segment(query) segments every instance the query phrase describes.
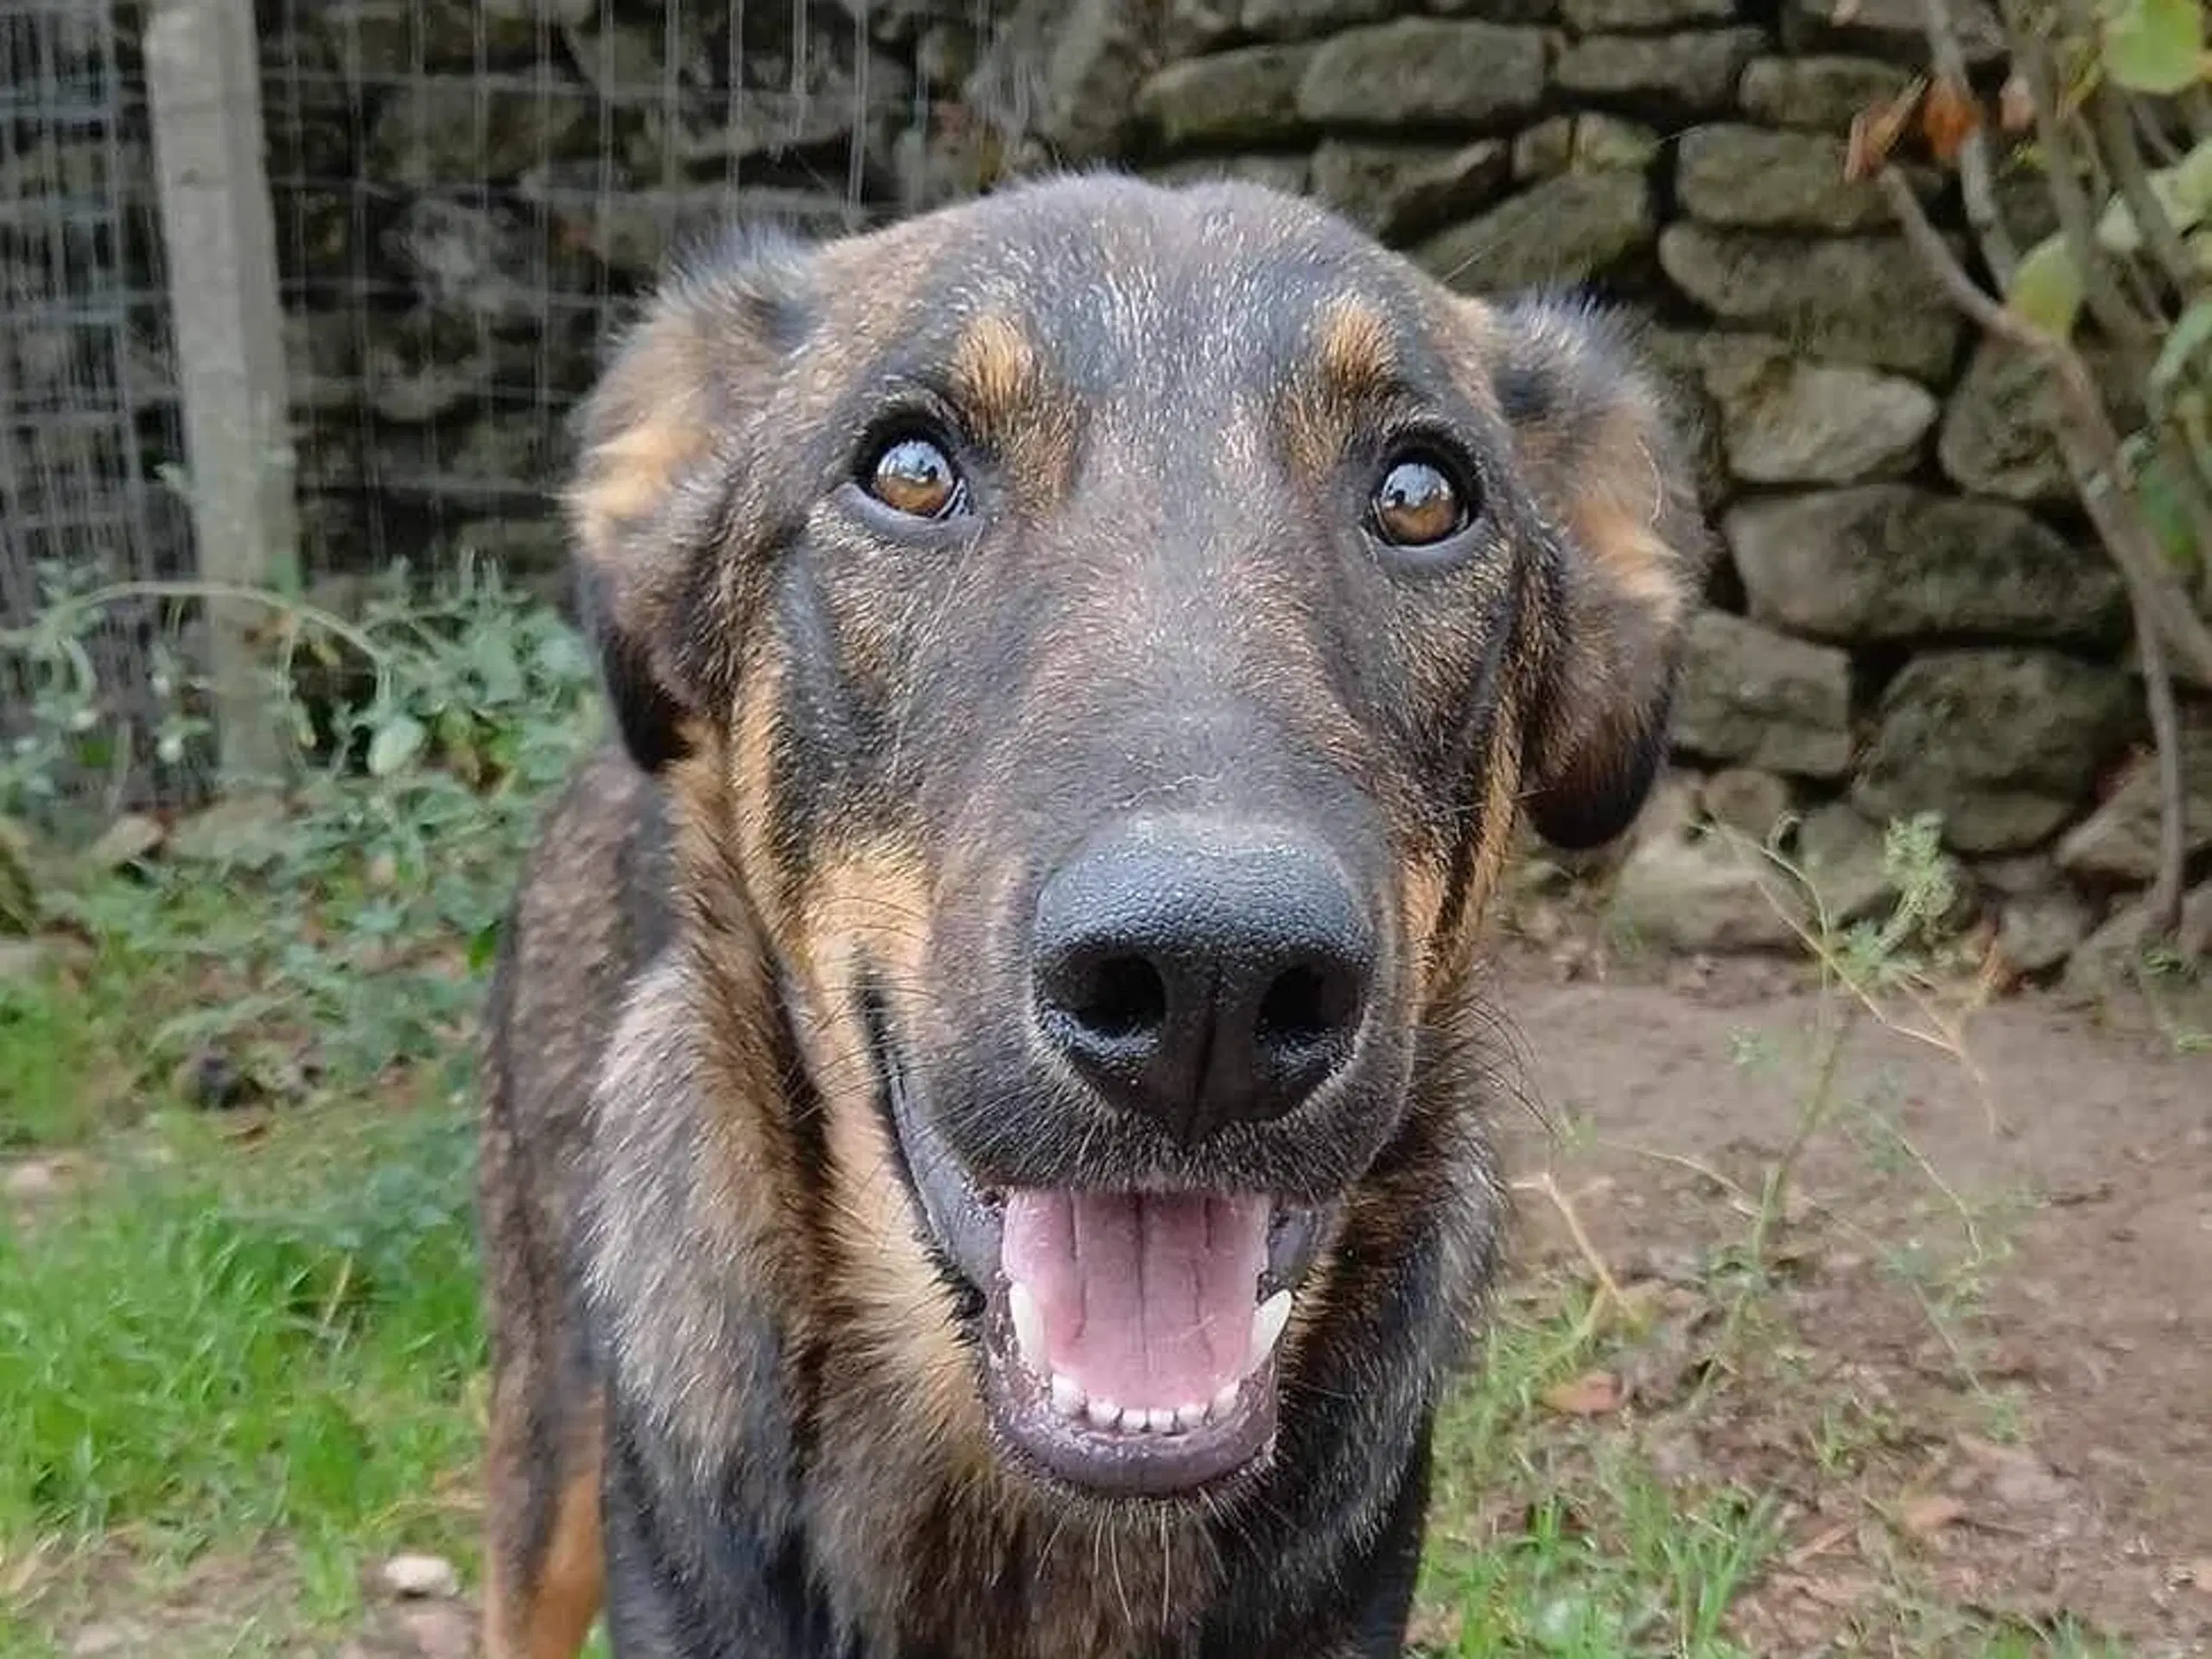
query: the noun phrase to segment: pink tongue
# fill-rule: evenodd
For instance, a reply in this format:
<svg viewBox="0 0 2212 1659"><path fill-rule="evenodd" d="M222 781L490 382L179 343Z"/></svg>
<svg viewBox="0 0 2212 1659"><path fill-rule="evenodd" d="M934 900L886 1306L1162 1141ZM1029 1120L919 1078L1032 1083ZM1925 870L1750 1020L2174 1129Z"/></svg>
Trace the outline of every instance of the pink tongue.
<svg viewBox="0 0 2212 1659"><path fill-rule="evenodd" d="M1050 1370L1075 1382L1090 1400L1145 1408L1202 1405L1244 1374L1271 1206L1262 1197L1018 1191L1007 1197L1001 1261L1009 1280L1027 1286L1042 1317ZM1040 1369L1039 1356L1027 1355L1031 1368Z"/></svg>

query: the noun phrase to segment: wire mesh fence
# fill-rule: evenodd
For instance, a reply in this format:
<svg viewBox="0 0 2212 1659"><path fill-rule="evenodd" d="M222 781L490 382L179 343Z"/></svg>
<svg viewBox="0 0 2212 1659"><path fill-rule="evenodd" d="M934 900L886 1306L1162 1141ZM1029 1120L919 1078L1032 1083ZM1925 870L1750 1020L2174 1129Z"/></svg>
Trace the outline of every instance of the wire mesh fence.
<svg viewBox="0 0 2212 1659"><path fill-rule="evenodd" d="M283 307L303 572L314 592L340 603L348 583L400 562L428 572L469 551L557 594L563 555L550 497L566 454L566 415L601 362L607 334L675 246L730 218L772 221L819 233L851 229L964 191L943 138L995 22L986 0L257 0L263 109ZM60 586L191 573L188 527L171 470L183 461L168 346L136 9L115 0L0 0L0 631L48 613ZM107 755L73 754L67 788L130 800L170 800L197 787L194 753L162 714L181 683L162 652L191 661L194 640L150 604L106 610L97 639L103 716L127 713L141 740L96 782ZM0 734L53 728L16 653L0 689Z"/></svg>
<svg viewBox="0 0 2212 1659"><path fill-rule="evenodd" d="M180 499L162 480L181 454L143 99L135 87L130 17L82 0L11 0L0 6L0 639L17 639L71 594L190 574L190 537ZM177 739L174 692L194 642L153 600L102 606L54 652L0 652L0 798L61 789L116 805L154 780L188 788L191 756ZM68 766L57 769L56 740L66 737Z"/></svg>

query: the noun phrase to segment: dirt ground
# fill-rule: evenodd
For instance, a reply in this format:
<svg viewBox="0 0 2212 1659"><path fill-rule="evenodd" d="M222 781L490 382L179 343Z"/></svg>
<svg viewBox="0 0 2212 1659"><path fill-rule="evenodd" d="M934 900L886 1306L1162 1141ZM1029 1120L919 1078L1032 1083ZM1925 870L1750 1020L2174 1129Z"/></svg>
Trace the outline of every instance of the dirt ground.
<svg viewBox="0 0 2212 1659"><path fill-rule="evenodd" d="M2033 990L1982 1008L1964 1028L1986 1090L1956 1058L1877 1027L1853 1038L1836 1079L1846 1116L1807 1148L1786 1306L1803 1395L1796 1434L1788 1399L1676 1414L1688 1457L1789 1497L1790 1547L1736 1622L1756 1652L1828 1651L1897 1581L1883 1539L1918 1535L1917 1567L1934 1597L2037 1624L2069 1612L2146 1655L2212 1654L2212 1058L2148 1029L2126 1031ZM1563 967L1560 953L1511 947L1502 958L1497 996L1518 1043L1531 1102L1554 1121L1548 1133L1516 1113L1506 1136L1513 1173L1522 1179L1522 1265L1580 1257L1557 1207L1527 1181L1548 1164L1615 1280L1691 1282L1694 1256L1747 1228L1722 1185L1689 1163L1752 1187L1792 1137L1817 1004L1803 974L1774 964ZM1961 1225L1972 1212L1996 1262L1948 1339L1879 1257ZM1807 1453L1842 1399L1885 1427L1843 1478L1828 1479ZM1867 1144L1861 1111L1887 1114L1926 1162ZM1905 1526L1868 1527L1870 1496L1887 1487ZM1981 1391L1962 1378L1959 1331Z"/></svg>

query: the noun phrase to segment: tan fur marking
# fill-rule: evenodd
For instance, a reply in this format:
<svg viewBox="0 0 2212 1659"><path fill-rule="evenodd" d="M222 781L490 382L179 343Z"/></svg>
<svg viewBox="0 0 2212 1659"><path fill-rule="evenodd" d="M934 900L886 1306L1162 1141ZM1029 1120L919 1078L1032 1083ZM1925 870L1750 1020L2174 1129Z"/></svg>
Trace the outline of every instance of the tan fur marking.
<svg viewBox="0 0 2212 1659"><path fill-rule="evenodd" d="M678 406L609 439L593 452L588 462L589 482L575 492L575 499L588 543L596 547L609 531L622 524L649 514L661 504L683 473L706 457L713 439L709 430L689 418L688 399L677 399Z"/></svg>
<svg viewBox="0 0 2212 1659"><path fill-rule="evenodd" d="M1033 394L1039 375L1039 363L1032 343L1014 321L999 313L986 313L972 321L954 347L951 365L957 390L980 424L990 426L1013 418Z"/></svg>
<svg viewBox="0 0 2212 1659"><path fill-rule="evenodd" d="M1396 355L1389 323L1382 315L1357 296L1344 296L1325 308L1320 321L1317 365L1325 382L1343 391L1364 392L1389 380L1395 371Z"/></svg>
<svg viewBox="0 0 2212 1659"><path fill-rule="evenodd" d="M574 1447L579 1460L559 1493L550 1533L533 1580L520 1586L508 1585L495 1551L486 1556L484 1640L487 1659L575 1659L604 1602L604 1560L599 1510L601 1446L594 1432L588 1446Z"/></svg>
<svg viewBox="0 0 2212 1659"><path fill-rule="evenodd" d="M1620 598L1647 608L1656 626L1669 630L1680 620L1688 599L1680 575L1681 558L1660 534L1657 522L1664 498L1664 484L1656 461L1639 438L1637 429L1648 423L1646 412L1639 409L1609 418L1588 461L1594 475L1586 477L1567 516L1575 540L1599 566Z"/></svg>
<svg viewBox="0 0 2212 1659"><path fill-rule="evenodd" d="M1283 421L1290 450L1300 469L1317 476L1335 463L1363 399L1374 396L1388 385L1395 372L1396 357L1387 320L1357 296L1344 295L1328 302L1316 319L1313 368L1284 402Z"/></svg>
<svg viewBox="0 0 2212 1659"><path fill-rule="evenodd" d="M598 1449L595 1444L588 1466L571 1480L561 1495L543 1567L532 1599L522 1654L528 1659L571 1659L579 1652L601 1608L604 1590L604 1561L600 1529Z"/></svg>

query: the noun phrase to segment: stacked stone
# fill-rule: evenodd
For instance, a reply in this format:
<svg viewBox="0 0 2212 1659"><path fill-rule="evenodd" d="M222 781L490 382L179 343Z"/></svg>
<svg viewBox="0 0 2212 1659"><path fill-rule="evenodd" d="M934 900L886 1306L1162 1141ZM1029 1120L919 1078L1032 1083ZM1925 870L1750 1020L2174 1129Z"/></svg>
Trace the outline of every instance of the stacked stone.
<svg viewBox="0 0 2212 1659"><path fill-rule="evenodd" d="M929 147L930 116L975 55L970 22L931 21L918 4L810 4L798 28L791 6L734 7L680 0L321 0L275 9L264 39L264 92L310 560L318 571L353 572L396 556L467 545L552 587L563 556L547 494L563 458L563 416L594 375L605 332L675 246L732 217L825 233L855 228L925 194L958 189L949 139Z"/></svg>
<svg viewBox="0 0 2212 1659"><path fill-rule="evenodd" d="M1229 173L1313 193L1458 289L1494 295L1552 282L1587 283L1653 319L1646 343L1702 431L1700 493L1727 549L1708 609L1696 623L1676 734L1680 788L1655 811L1615 882L1615 917L1627 927L1679 949L1789 948L1796 937L1747 863L1688 831L1701 817L1764 839L1786 817L1800 825L1786 842L1845 918L1872 914L1892 897L1881 873L1885 821L1936 810L1967 899L1982 906L2012 967L2037 975L2059 968L2108 916L2107 941L2123 936L2128 899L2152 875L2156 816L2138 684L2123 664L2128 616L2122 588L2081 518L2044 422L2050 391L2030 364L1974 339L1897 232L1876 186L1844 180L1845 139L1854 112L1902 89L1924 56L1919 0L1866 0L1839 27L1821 0L1785 0L1778 16L1727 0L1434 0L1433 15L1407 16L1386 0L1172 0L1181 49L1137 94L1148 168L1169 177ZM2212 843L2212 717L2192 710L2191 842L2199 875ZM1960 5L1968 59L1978 71L1999 61L2002 40L1986 7ZM2041 233L2037 200L2025 192L2004 204L2023 234ZM1913 180L1940 223L1957 224L1941 179Z"/></svg>
<svg viewBox="0 0 2212 1659"><path fill-rule="evenodd" d="M1974 339L1891 226L1877 191L1841 176L1853 113L1904 86L1923 56L1919 0L1859 0L1841 26L1815 0L1014 0L977 32L974 10L916 0L814 0L799 32L789 7L591 0L320 0L268 37L268 94L309 528L323 569L469 543L531 577L560 569L545 493L561 461L561 415L593 373L601 329L682 234L733 213L831 232L957 197L1033 162L1127 162L1163 178L1232 174L1316 195L1466 292L1586 282L1649 315L1648 346L1700 429L1700 490L1728 550L1693 639L1676 751L1697 814L1762 835L1785 812L1803 820L1794 847L1855 914L1880 906L1880 823L1932 809L2018 968L2051 970L2149 879L2156 823L2122 594L2081 518L2042 422L2050 393L2028 364ZM1633 926L1677 945L1785 943L1770 906L1694 843L1655 833L1631 857L1618 900ZM2191 710L2197 874L2212 837L2212 719ZM1954 0L1978 71L2002 49L1984 0ZM2003 202L2024 238L2047 227L2031 179ZM1916 180L1940 224L1958 225L1943 181Z"/></svg>

